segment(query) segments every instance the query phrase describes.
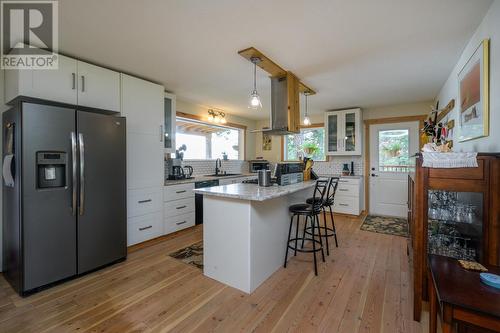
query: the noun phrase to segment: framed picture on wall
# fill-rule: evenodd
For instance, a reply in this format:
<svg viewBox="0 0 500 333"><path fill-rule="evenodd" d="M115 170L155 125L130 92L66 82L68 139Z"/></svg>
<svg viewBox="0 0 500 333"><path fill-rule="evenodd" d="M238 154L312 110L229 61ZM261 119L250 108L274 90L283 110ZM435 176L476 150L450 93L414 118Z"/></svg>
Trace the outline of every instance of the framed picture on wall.
<svg viewBox="0 0 500 333"><path fill-rule="evenodd" d="M272 136L266 133L263 133L262 142L262 148L264 151L268 151L272 150Z"/></svg>
<svg viewBox="0 0 500 333"><path fill-rule="evenodd" d="M489 135L489 39L485 39L479 45L458 74L458 99L459 103L458 120L459 125L458 128L459 141L461 142L475 139Z"/></svg>

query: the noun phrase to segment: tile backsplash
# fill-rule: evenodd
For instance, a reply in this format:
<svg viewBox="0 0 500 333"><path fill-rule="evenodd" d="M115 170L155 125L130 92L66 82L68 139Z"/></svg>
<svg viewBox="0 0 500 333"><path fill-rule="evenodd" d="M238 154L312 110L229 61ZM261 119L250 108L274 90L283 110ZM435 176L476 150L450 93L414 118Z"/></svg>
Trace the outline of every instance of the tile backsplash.
<svg viewBox="0 0 500 333"><path fill-rule="evenodd" d="M330 174L337 175L342 173L343 164L346 163L350 166L352 160L354 163L354 171L355 175L363 175L364 172L363 167L363 158L360 156L349 156L345 157L330 157L330 160L326 162L320 162L316 161L312 169L318 174L323 174L327 175ZM197 176L213 174L215 171L215 160L184 160L182 164L184 166L189 165L193 167L193 175ZM223 159L221 171L229 173L249 173L249 165L247 161L235 160L230 160L224 161ZM165 177L167 178L169 169L167 160L165 163ZM271 169L272 171L275 163L271 163Z"/></svg>
<svg viewBox="0 0 500 333"><path fill-rule="evenodd" d="M352 156L340 157L334 156L336 157L330 157L330 161L322 162L317 161L314 163L313 170L318 174L332 174L336 175L342 173L343 165L345 163L347 163L350 170L351 162L354 162L354 175L364 175L363 164L363 160L362 156Z"/></svg>
<svg viewBox="0 0 500 333"><path fill-rule="evenodd" d="M193 175L196 176L207 175L215 173L215 160L184 160L182 163L183 166L189 165L189 166L193 167ZM226 161L222 160L222 164L221 171L229 173L249 173L248 163L247 161L235 160L228 160ZM167 160L165 163L165 177L167 177L169 168Z"/></svg>

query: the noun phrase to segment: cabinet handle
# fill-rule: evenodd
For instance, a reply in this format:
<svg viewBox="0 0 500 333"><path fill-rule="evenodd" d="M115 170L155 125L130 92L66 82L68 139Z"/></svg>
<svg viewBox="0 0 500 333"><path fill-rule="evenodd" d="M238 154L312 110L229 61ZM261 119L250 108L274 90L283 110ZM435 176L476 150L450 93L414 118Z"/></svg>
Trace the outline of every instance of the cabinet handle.
<svg viewBox="0 0 500 333"><path fill-rule="evenodd" d="M76 88L76 74L74 73L72 73L72 90L75 90Z"/></svg>
<svg viewBox="0 0 500 333"><path fill-rule="evenodd" d="M187 221L183 221L181 222L177 222L176 225L181 225L187 223Z"/></svg>
<svg viewBox="0 0 500 333"><path fill-rule="evenodd" d="M139 231L142 231L152 228L152 225L148 225L150 226L139 228Z"/></svg>
<svg viewBox="0 0 500 333"><path fill-rule="evenodd" d="M350 206L347 204L343 204L341 203L338 205L343 206Z"/></svg>
<svg viewBox="0 0 500 333"><path fill-rule="evenodd" d="M82 92L85 92L85 76L83 75L81 76L82 84Z"/></svg>
<svg viewBox="0 0 500 333"><path fill-rule="evenodd" d="M185 205L181 206L175 208L177 209L182 209L188 207Z"/></svg>
<svg viewBox="0 0 500 333"><path fill-rule="evenodd" d="M164 137L163 129L163 125L161 125L159 126L160 142L163 142L163 135Z"/></svg>
<svg viewBox="0 0 500 333"><path fill-rule="evenodd" d="M347 180L339 180L339 182L345 183L349 183L348 182Z"/></svg>
<svg viewBox="0 0 500 333"><path fill-rule="evenodd" d="M339 189L339 191L350 191L347 189Z"/></svg>
<svg viewBox="0 0 500 333"><path fill-rule="evenodd" d="M153 200L151 199L144 199L146 200L141 200L137 202L140 204L150 202Z"/></svg>
<svg viewBox="0 0 500 333"><path fill-rule="evenodd" d="M177 194L184 193L187 191L185 190L179 190L181 191L176 191Z"/></svg>

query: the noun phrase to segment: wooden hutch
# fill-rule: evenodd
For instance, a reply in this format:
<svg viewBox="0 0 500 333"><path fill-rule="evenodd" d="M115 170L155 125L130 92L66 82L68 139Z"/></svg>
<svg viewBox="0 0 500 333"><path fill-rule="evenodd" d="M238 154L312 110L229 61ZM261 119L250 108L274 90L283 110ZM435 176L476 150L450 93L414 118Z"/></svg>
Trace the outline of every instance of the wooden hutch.
<svg viewBox="0 0 500 333"><path fill-rule="evenodd" d="M482 263L500 266L500 153L478 153L478 168L465 168L443 169L422 167L422 155L417 155L415 163L415 172L409 175L408 198L408 218L411 238L408 248L413 271L412 270L414 293L414 320L420 321L423 300L428 300L427 261L427 254L431 253L453 257L459 259L475 260Z"/></svg>

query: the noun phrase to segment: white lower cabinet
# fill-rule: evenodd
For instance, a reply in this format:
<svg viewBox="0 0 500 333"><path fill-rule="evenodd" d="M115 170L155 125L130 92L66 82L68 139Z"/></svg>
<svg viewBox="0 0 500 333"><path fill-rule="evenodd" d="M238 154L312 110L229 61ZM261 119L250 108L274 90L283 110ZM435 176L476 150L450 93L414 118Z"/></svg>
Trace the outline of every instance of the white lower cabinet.
<svg viewBox="0 0 500 333"><path fill-rule="evenodd" d="M165 186L163 195L164 201L164 212L163 210L164 220L163 225L165 234L172 233L195 225L195 196L193 191L194 187L194 183L187 183L184 184Z"/></svg>
<svg viewBox="0 0 500 333"><path fill-rule="evenodd" d="M357 216L361 214L364 208L363 183L363 178L341 178L339 182L335 196L333 209L335 213L338 213L351 215L355 215Z"/></svg>
<svg viewBox="0 0 500 333"><path fill-rule="evenodd" d="M151 213L135 217L128 218L128 239L127 244L129 246L149 240L160 236L164 233L162 221L162 211L159 212Z"/></svg>
<svg viewBox="0 0 500 333"><path fill-rule="evenodd" d="M195 213L193 210L192 212L185 214L172 217L166 217L164 221L164 230L165 234L167 234L175 232L195 225Z"/></svg>
<svg viewBox="0 0 500 333"><path fill-rule="evenodd" d="M195 202L194 197L190 198L187 198L173 201L165 202L164 207L164 216L167 217L171 217L184 214L195 211Z"/></svg>

